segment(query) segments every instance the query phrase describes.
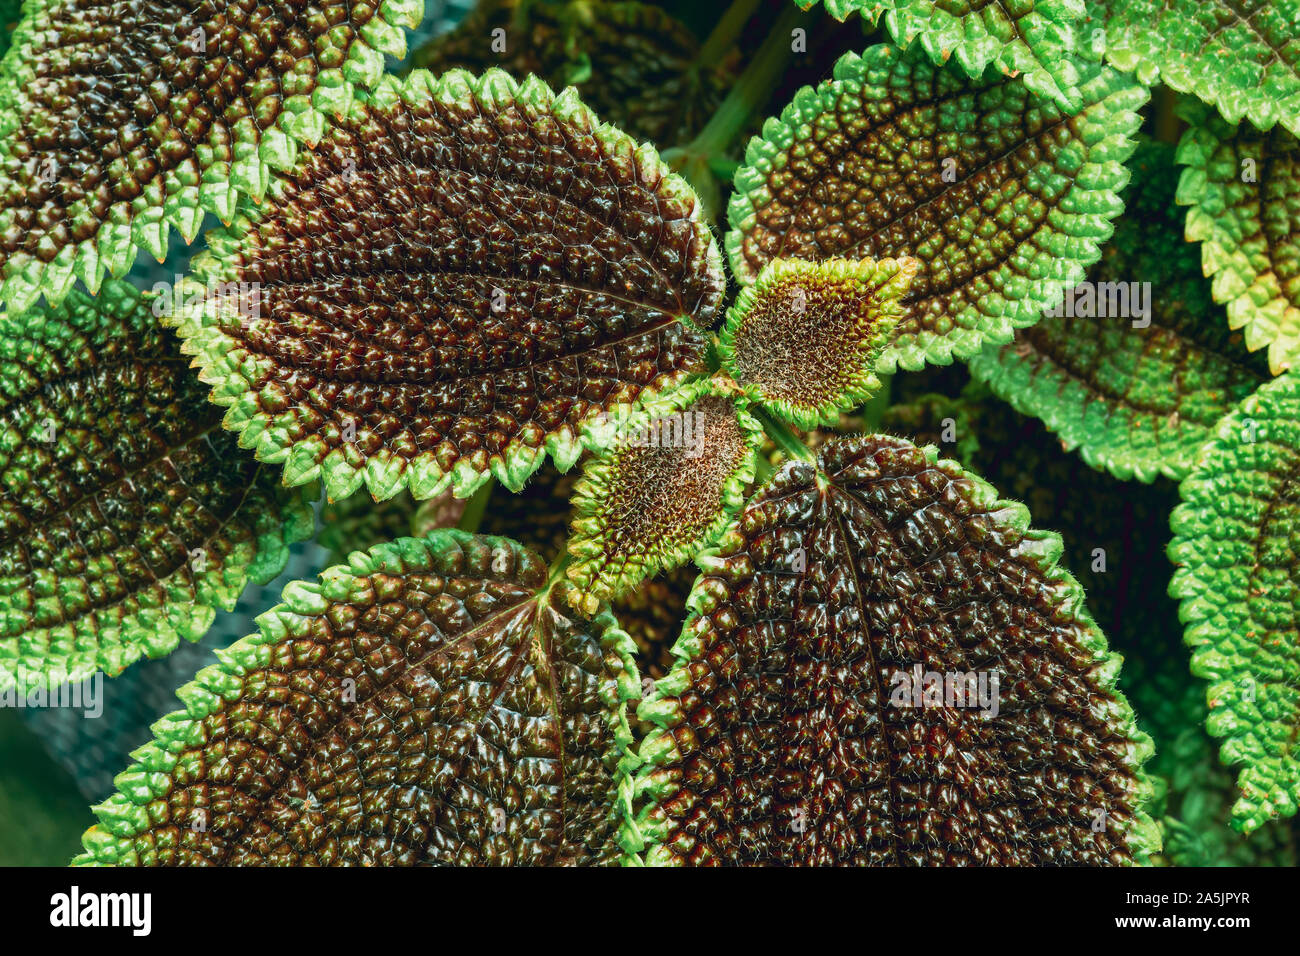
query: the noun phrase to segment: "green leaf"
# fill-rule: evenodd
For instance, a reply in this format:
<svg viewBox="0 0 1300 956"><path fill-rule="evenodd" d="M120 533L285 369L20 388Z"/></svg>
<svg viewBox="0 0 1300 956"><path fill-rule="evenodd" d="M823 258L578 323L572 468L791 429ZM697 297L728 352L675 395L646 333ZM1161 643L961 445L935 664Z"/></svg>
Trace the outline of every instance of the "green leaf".
<svg viewBox="0 0 1300 956"><path fill-rule="evenodd" d="M1126 209L1100 259L1082 283L1036 325L1018 332L1013 344L987 347L970 361L971 372L1019 410L1041 418L1069 450L1077 449L1087 463L1122 478L1151 482L1158 474L1178 480L1186 476L1201 445L1211 437L1215 423L1267 377L1247 355L1238 335L1233 337L1202 276L1197 248L1182 239L1182 211L1174 205L1175 170L1171 147L1151 142L1143 146L1129 164L1136 175L1124 194Z"/></svg>
<svg viewBox="0 0 1300 956"><path fill-rule="evenodd" d="M549 452L564 471L577 459L582 423L615 404L628 403L703 369L704 329L714 322L724 287L719 254L688 185L665 168L653 150L598 122L570 90L558 96L534 77L519 85L499 70L474 77L456 70L437 78L419 70L400 82L385 78L371 98L360 96L317 149L303 156L291 176L276 181L261 208L248 207L232 229L209 235L210 252L194 262L198 285L247 291L252 315L236 315L225 297L208 295L175 319L217 402L231 406L225 421L263 461L283 463L289 485L322 476L330 497L345 498L364 484L377 500L408 489L417 500L451 492L466 498L491 477L517 491Z"/></svg>
<svg viewBox="0 0 1300 956"><path fill-rule="evenodd" d="M1239 765L1238 798L1232 809L1233 825L1248 833L1272 817L1295 815L1300 794L1300 763L1296 745L1300 730L1300 580L1297 576L1297 556L1300 552L1300 487L1300 379L1289 373L1266 384L1221 421L1216 435L1204 448L1191 475L1179 486L1182 501L1170 520L1175 536L1168 553L1178 567L1168 591L1181 601L1180 609L1194 674L1210 681L1208 731L1224 740L1220 756L1227 765Z"/></svg>
<svg viewBox="0 0 1300 956"><path fill-rule="evenodd" d="M822 447L818 462L790 461L754 497L722 541L697 561L703 571L690 597L691 612L675 650L681 661L637 711L661 727L643 741L635 783L637 815L624 824L623 845L652 863L703 864L1086 864L1140 862L1157 846L1154 825L1139 808L1150 790L1139 769L1152 748L1114 684L1119 662L1086 612L1076 580L1056 566L1060 537L1028 529L1028 512L958 466L899 438L836 438ZM907 687L915 665L939 673L1000 679L981 706L917 706Z"/></svg>
<svg viewBox="0 0 1300 956"><path fill-rule="evenodd" d="M881 373L968 357L986 343L1006 344L1015 329L1036 323L1043 309L1082 278L1112 230L1111 220L1123 209L1117 194L1128 179L1122 162L1131 154L1146 90L1124 75L1094 62L1079 83L1084 106L1072 117L1030 92L1022 82L990 72L973 81L954 67L937 68L920 56L877 45L859 57L850 53L837 62L832 79L800 91L778 119L768 119L761 136L751 141L730 203L727 248L735 275L747 286L772 259L916 257L923 264L904 301L908 309L879 365Z"/></svg>
<svg viewBox="0 0 1300 956"><path fill-rule="evenodd" d="M1191 124L1178 146L1177 161L1188 166L1179 182L1178 201L1187 206L1186 238L1200 241L1204 274L1212 276L1214 300L1227 305L1229 327L1243 330L1247 347L1252 350L1267 348L1270 368L1276 374L1294 366L1300 357L1300 203L1300 140L1279 128L1263 134L1245 124L1233 128L1198 102L1180 102L1177 113Z"/></svg>
<svg viewBox="0 0 1300 956"><path fill-rule="evenodd" d="M999 0L823 0L827 12L842 21L855 12L873 25L882 13L892 38L901 47L909 47L915 38L934 63L942 65L952 59L968 76L979 78L991 64L1007 75L1023 74L1028 89L1053 99L1071 113L1080 106L1077 90L1079 76L1070 55L1075 45L1075 30L1085 13L1084 0L1019 0L1010 4ZM818 0L795 0L802 9L810 9Z"/></svg>
<svg viewBox="0 0 1300 956"><path fill-rule="evenodd" d="M594 446L608 449L590 460L573 491L568 576L581 591L588 610L599 600L622 594L645 578L683 564L700 548L712 542L743 503L746 486L753 481L756 451L762 441L762 426L729 394L719 391L711 380L701 379L634 409L622 409L592 426Z"/></svg>
<svg viewBox="0 0 1300 956"><path fill-rule="evenodd" d="M273 169L290 168L301 146L317 142L330 115L351 98L352 85L374 86L383 70L383 54L405 55L404 27L418 26L423 0L391 0L369 5L337 0L247 5L214 2L160 5L141 1L29 0L0 71L0 300L11 309L28 309L42 293L57 304L78 278L94 293L106 274L121 276L130 268L139 247L164 260L169 228L175 226L187 244L197 235L205 211L229 221L239 194L260 198Z"/></svg>
<svg viewBox="0 0 1300 956"><path fill-rule="evenodd" d="M273 470L249 460L219 427L219 414L208 402L175 342L131 285L109 280L96 298L74 291L60 306L0 315L0 690L78 681L101 669L113 676L141 656L160 657L174 649L180 639L199 640L219 607L230 609L249 580L265 584L284 568L289 544L312 535L311 490L291 491L279 487Z"/></svg>
<svg viewBox="0 0 1300 956"><path fill-rule="evenodd" d="M156 740L135 753L136 763L116 779L120 790L95 809L100 823L85 834L78 864L369 865L617 863L615 770L631 741L623 702L639 693L631 641L606 610L584 620L567 610L564 581L550 582L540 557L506 539L439 530L424 539L400 538L323 572L318 586L297 582L284 588L284 603L259 617L260 632L237 642L177 694L187 707L155 724Z"/></svg>
<svg viewBox="0 0 1300 956"><path fill-rule="evenodd" d="M594 8L589 2L519 3L490 0L479 5L456 29L432 40L413 54L411 64L437 74L456 67L479 73L496 66L520 81L534 73L555 89L575 85L585 103L605 121L639 139L663 146L685 143L698 133L720 104L734 78L732 69L723 64L699 64L699 44L683 25L657 7L637 2L603 2Z"/></svg>
<svg viewBox="0 0 1300 956"><path fill-rule="evenodd" d="M1278 123L1300 136L1300 14L1300 0L1108 0L1106 58L1120 70L1135 71L1140 80L1150 86L1158 80L1177 91L1191 94L1216 107L1233 126L1245 118L1261 130L1268 130Z"/></svg>
<svg viewBox="0 0 1300 956"><path fill-rule="evenodd" d="M718 349L724 368L748 391L759 405L804 429L837 422L840 414L868 400L881 384L873 370L880 353L889 342L901 312L899 298L905 294L919 267L917 260L827 260L818 263L778 259L766 264L753 285L743 288L728 313Z"/></svg>

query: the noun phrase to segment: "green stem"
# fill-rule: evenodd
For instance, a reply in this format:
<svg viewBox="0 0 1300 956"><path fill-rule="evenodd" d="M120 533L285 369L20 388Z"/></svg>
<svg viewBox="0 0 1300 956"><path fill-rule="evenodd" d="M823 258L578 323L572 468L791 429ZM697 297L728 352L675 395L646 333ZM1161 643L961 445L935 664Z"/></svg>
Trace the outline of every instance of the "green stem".
<svg viewBox="0 0 1300 956"><path fill-rule="evenodd" d="M891 405L892 374L878 376L882 383L880 388L868 401L862 408L862 414L865 426L865 431L873 433L879 430L884 414Z"/></svg>
<svg viewBox="0 0 1300 956"><path fill-rule="evenodd" d="M760 48L706 126L684 150L688 153L710 156L726 153L736 139L749 128L754 117L765 108L785 72L792 56L791 31L797 27L807 28L812 21L812 16L791 3L785 8Z"/></svg>
<svg viewBox="0 0 1300 956"><path fill-rule="evenodd" d="M761 424L766 434L788 458L811 462L815 462L814 454L790 429L785 423L773 417L763 409L753 408L749 411Z"/></svg>
<svg viewBox="0 0 1300 956"><path fill-rule="evenodd" d="M459 530L469 533L477 533L485 514L488 501L495 486L495 480L489 480L477 490L468 502L457 525Z"/></svg>
<svg viewBox="0 0 1300 956"><path fill-rule="evenodd" d="M733 47L740 33L759 5L762 0L734 0L717 23L701 48L696 59L696 69L711 69Z"/></svg>

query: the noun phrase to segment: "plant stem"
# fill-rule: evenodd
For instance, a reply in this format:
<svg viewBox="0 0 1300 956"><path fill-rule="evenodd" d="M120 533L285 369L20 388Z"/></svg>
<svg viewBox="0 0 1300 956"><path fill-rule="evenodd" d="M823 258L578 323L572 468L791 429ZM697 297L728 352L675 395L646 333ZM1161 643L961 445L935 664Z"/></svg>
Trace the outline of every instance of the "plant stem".
<svg viewBox="0 0 1300 956"><path fill-rule="evenodd" d="M882 383L880 388L867 402L861 409L866 431L873 433L879 430L885 411L891 406L892 374L878 376Z"/></svg>
<svg viewBox="0 0 1300 956"><path fill-rule="evenodd" d="M735 140L748 129L755 115L766 107L792 56L791 31L801 26L807 29L812 17L791 3L782 12L762 45L706 126L684 150L689 154L698 154L707 157L727 153Z"/></svg>
<svg viewBox="0 0 1300 956"><path fill-rule="evenodd" d="M457 525L459 530L469 533L476 533L481 525L488 501L495 486L495 479L490 479L475 492L468 502Z"/></svg>
<svg viewBox="0 0 1300 956"><path fill-rule="evenodd" d="M790 429L786 424L773 417L761 408L751 408L750 412L761 424L766 434L788 458L811 462L815 462L814 454Z"/></svg>
<svg viewBox="0 0 1300 956"><path fill-rule="evenodd" d="M753 15L762 0L734 0L730 6L716 24L697 55L696 69L711 69L731 49L744 26Z"/></svg>

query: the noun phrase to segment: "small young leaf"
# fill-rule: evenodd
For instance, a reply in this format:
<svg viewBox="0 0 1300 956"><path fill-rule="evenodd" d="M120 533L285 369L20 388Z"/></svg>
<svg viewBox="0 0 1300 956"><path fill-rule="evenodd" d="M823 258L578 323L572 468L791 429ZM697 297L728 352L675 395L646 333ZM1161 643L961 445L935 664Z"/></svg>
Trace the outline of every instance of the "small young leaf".
<svg viewBox="0 0 1300 956"><path fill-rule="evenodd" d="M1187 211L1186 239L1200 241L1204 274L1212 276L1214 300L1227 305L1229 327L1242 330L1249 350L1268 348L1269 367L1276 374L1296 365L1300 355L1300 140L1279 128L1263 134L1245 124L1233 128L1200 103L1181 101L1178 114L1191 124L1179 144L1177 160L1190 168L1183 171L1178 188L1178 202L1193 207Z"/></svg>
<svg viewBox="0 0 1300 956"><path fill-rule="evenodd" d="M921 55L877 45L859 57L850 53L837 62L832 80L804 89L750 144L730 203L727 248L736 277L748 285L772 259L917 257L923 265L903 302L908 309L879 365L881 372L968 357L988 342L1005 344L1015 328L1028 326L1096 261L1122 207L1117 194L1128 179L1122 162L1130 155L1146 90L1130 78L1099 64L1089 64L1079 86L1084 105L1071 117L1029 91L1022 81L990 72L972 81L955 67L937 68Z"/></svg>
<svg viewBox="0 0 1300 956"><path fill-rule="evenodd" d="M1266 371L1252 361L1211 298L1195 246L1182 240L1182 210L1174 205L1175 170L1171 146L1145 143L1129 163L1136 176L1124 193L1126 209L1101 257L1086 279L1036 325L1017 333L1013 344L989 347L969 361L971 372L1019 410L1040 418L1057 434L1068 451L1077 448L1086 462L1122 478L1150 482L1158 475L1182 479L1218 420L1264 380Z"/></svg>
<svg viewBox="0 0 1300 956"><path fill-rule="evenodd" d="M686 142L702 128L720 104L733 78L725 66L698 63L699 45L687 28L657 7L637 2L603 2L595 10L586 2L534 3L523 9L508 0L490 0L479 5L454 31L435 38L412 55L412 64L436 75L455 67L477 73L496 66L521 81L534 73L555 89L574 84L585 102L600 118L637 138L663 147Z"/></svg>
<svg viewBox="0 0 1300 956"><path fill-rule="evenodd" d="M274 469L252 462L220 428L218 411L208 402L172 335L160 327L148 304L127 283L109 280L94 299L76 290L62 303L0 318L0 688L81 680L100 669L113 676L142 656L159 657L173 650L181 638L198 641L212 621L215 607L231 608L248 580L265 584L286 564L288 543L310 537L314 523L307 495L279 487Z"/></svg>
<svg viewBox="0 0 1300 956"><path fill-rule="evenodd" d="M1278 123L1300 136L1300 0L1107 0L1106 55L1109 62L1124 71L1135 71L1140 80L1149 85L1159 80L1178 92L1189 93L1216 107L1233 126L1244 117L1261 130L1268 130Z"/></svg>
<svg viewBox="0 0 1300 956"><path fill-rule="evenodd" d="M537 555L507 540L441 529L424 539L401 538L324 572L319 585L290 584L283 604L258 618L262 631L236 643L177 694L187 707L155 724L157 740L136 752L136 765L117 778L120 790L96 809L100 823L85 833L79 864L160 865L256 865L607 864L617 862L615 769L631 741L623 703L640 693L630 640L605 609L588 621L567 610L565 582L548 583L546 566Z"/></svg>
<svg viewBox="0 0 1300 956"><path fill-rule="evenodd" d="M581 423L602 410L660 389L703 367L703 329L714 323L724 286L719 254L688 185L666 169L652 149L597 121L570 90L558 96L534 77L519 85L496 69L476 78L462 71L384 80L372 97L358 97L330 134L230 230L210 235L211 253L195 261L200 283L233 283L250 294L253 316L231 315L218 296L183 314L178 324L218 402L232 406L225 422L266 462L285 462L285 480L292 485L322 475L330 497L347 497L363 484L380 500L406 488L419 500L447 491L466 498L492 476L517 491L550 451L563 470L577 460Z"/></svg>
<svg viewBox="0 0 1300 956"><path fill-rule="evenodd" d="M1192 672L1210 682L1208 731L1225 740L1220 754L1226 764L1241 765L1232 822L1242 831L1251 832L1271 817L1295 815L1300 797L1300 764L1294 743L1300 730L1300 500L1300 378L1290 372L1264 385L1221 421L1215 437L1205 446L1192 473L1180 486L1181 502L1170 520L1175 536L1168 553L1178 567L1168 591L1179 600L1186 642L1193 649Z"/></svg>
<svg viewBox="0 0 1300 956"><path fill-rule="evenodd" d="M317 141L329 115L348 102L353 85L373 86L383 71L383 54L404 55L404 28L419 25L421 0L393 0L372 4L340 0L228 3L215 0L162 4L133 0L30 0L0 72L0 301L11 309L28 309L41 293L57 304L78 277L94 293L105 275L122 276L132 264L138 247L164 260L169 227L176 226L187 244L197 235L205 210L229 221L239 194L260 198L273 169L292 167L299 146Z"/></svg>
<svg viewBox="0 0 1300 956"><path fill-rule="evenodd" d="M1062 546L1056 535L1027 530L1028 513L955 464L900 439L879 436L834 439L822 448L818 463L791 460L750 500L734 528L704 557L673 671L640 706L638 716L661 726L639 748L644 764L635 781L639 812L623 826L623 846L654 864L1091 864L1141 862L1156 846L1155 828L1139 807L1150 791L1139 770L1152 748L1114 684L1119 662L1084 609L1076 580L1054 564ZM940 675L938 701L929 677L916 682L914 667Z"/></svg>
<svg viewBox="0 0 1300 956"><path fill-rule="evenodd" d="M899 46L907 47L918 37L921 46L936 65L954 61L971 77L980 77L991 63L1007 75L1023 74L1028 89L1053 99L1070 112L1078 108L1078 74L1069 54L1075 47L1075 26L1086 12L1083 0L1022 0L1010 4L997 0L822 0L828 13L842 21L855 12L874 25L883 12L889 32ZM810 9L818 0L795 0L802 9Z"/></svg>
<svg viewBox="0 0 1300 956"><path fill-rule="evenodd" d="M729 395L714 392L712 382L703 378L676 391L592 426L592 442L606 450L590 460L574 490L572 532L567 550L574 559L567 572L589 603L624 593L642 579L680 565L719 534L730 516L743 504L745 488L754 479L755 453L762 439L762 427Z"/></svg>
<svg viewBox="0 0 1300 956"><path fill-rule="evenodd" d="M753 285L743 288L728 313L718 350L725 368L764 407L805 430L837 421L840 413L864 403L881 385L873 369L882 349L888 344L902 310L899 301L915 276L919 265L916 260L826 260L820 263L777 259L766 264Z"/></svg>

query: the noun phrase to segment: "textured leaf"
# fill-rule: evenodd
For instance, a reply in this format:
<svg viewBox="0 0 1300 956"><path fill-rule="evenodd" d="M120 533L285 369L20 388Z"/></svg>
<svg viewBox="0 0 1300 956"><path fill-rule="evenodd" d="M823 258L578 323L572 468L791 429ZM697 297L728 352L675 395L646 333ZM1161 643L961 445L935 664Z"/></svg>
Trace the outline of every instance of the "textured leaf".
<svg viewBox="0 0 1300 956"><path fill-rule="evenodd" d="M319 586L298 582L285 587L285 603L260 617L261 631L233 645L178 693L187 709L155 724L157 740L136 753L137 763L116 779L120 790L96 809L100 824L86 832L80 864L369 865L605 863L617 862L615 768L631 739L622 702L639 692L629 639L606 610L589 621L574 618L566 608L564 581L548 582L545 563L510 540L442 530L424 539L403 538L323 572Z"/></svg>
<svg viewBox="0 0 1300 956"><path fill-rule="evenodd" d="M557 97L535 77L520 85L498 70L477 78L456 70L436 79L419 70L400 83L385 78L371 100L356 99L348 114L270 195L229 231L210 234L211 253L195 263L199 284L247 289L253 315L237 316L222 296L207 296L178 321L217 402L231 406L225 421L263 461L283 462L289 485L322 475L330 497L344 498L364 484L377 500L406 488L419 500L447 491L466 498L492 475L516 491L550 452L565 471L581 452L577 436L584 420L703 368L703 329L714 322L724 284L718 252L687 184L666 170L652 149L597 121L570 90Z"/></svg>
<svg viewBox="0 0 1300 956"><path fill-rule="evenodd" d="M710 380L701 379L630 411L628 417L614 416L592 427L605 433L592 442L608 450L590 460L573 492L568 576L585 596L589 611L596 601L624 593L642 579L683 564L700 548L712 542L743 503L746 486L754 479L755 453L763 438L762 426L728 394L717 391Z"/></svg>
<svg viewBox="0 0 1300 956"><path fill-rule="evenodd" d="M841 21L856 12L872 24L883 14L891 35L901 47L907 47L916 39L935 64L955 61L969 76L979 78L991 64L1008 75L1023 74L1028 88L1053 99L1070 112L1079 107L1077 91L1078 73L1069 56L1075 45L1075 25L1085 14L1084 0L958 0L822 0L827 11ZM802 9L812 8L817 0L795 0Z"/></svg>
<svg viewBox="0 0 1300 956"><path fill-rule="evenodd" d="M724 367L765 408L804 429L837 422L840 414L866 401L881 385L873 370L881 351L889 342L901 312L899 301L915 276L919 263L915 259L810 262L778 259L766 264L754 283L742 290L729 311L718 349Z"/></svg>
<svg viewBox="0 0 1300 956"><path fill-rule="evenodd" d="M1235 126L1243 117L1264 131L1278 123L1300 136L1300 0L1107 0L1106 56L1118 69L1131 70L1148 86L1159 80L1177 91L1189 93L1214 106Z"/></svg>
<svg viewBox="0 0 1300 956"><path fill-rule="evenodd" d="M158 657L174 649L180 639L197 640L211 623L215 607L231 607L247 581L268 582L285 564L288 543L310 536L314 523L307 496L278 487L274 470L251 461L219 427L219 414L208 402L174 341L129 284L110 280L95 299L76 291L59 306L0 316L0 688L80 680L101 669L112 676L141 656Z"/></svg>
<svg viewBox="0 0 1300 956"><path fill-rule="evenodd" d="M586 104L604 120L636 137L665 147L686 142L700 130L718 107L733 79L731 70L720 64L698 64L699 46L687 28L659 8L636 2L604 2L595 7L586 2L520 4L495 0L480 5L455 31L435 39L414 53L412 63L437 75L455 67L478 73L497 66L520 81L534 73L556 89L574 84ZM505 44L504 52L492 48L497 39Z"/></svg>
<svg viewBox="0 0 1300 956"><path fill-rule="evenodd" d="M1263 386L1223 420L1188 478L1179 486L1182 501L1170 520L1175 536L1168 553L1177 566L1169 593L1179 599L1187 644L1193 648L1192 672L1210 682L1208 731L1225 739L1220 754L1227 765L1242 765L1238 777L1239 797L1233 808L1233 824L1248 833L1273 816L1294 816L1300 796L1300 760L1296 751L1300 730L1300 578L1297 574L1297 556L1300 552L1300 484L1300 379L1289 373Z"/></svg>
<svg viewBox="0 0 1300 956"><path fill-rule="evenodd" d="M239 193L260 198L273 169L290 168L300 147L320 139L328 116L349 103L354 85L374 86L383 71L383 54L404 55L406 38L400 28L419 25L422 0L389 0L373 5L342 0L228 3L209 0L180 4L147 3L142 0L30 0L0 75L0 300L11 309L28 308L42 292L56 304L79 277L93 293L106 273L123 276L141 247L163 260L170 225L189 243L198 233L204 210L229 220Z"/></svg>
<svg viewBox="0 0 1300 956"><path fill-rule="evenodd" d="M1298 863L1295 821L1274 821L1246 837L1229 828L1230 809L1235 796L1234 774L1219 761L1216 742L1206 733L1206 684L1188 674L1184 650L1177 644L1167 646L1159 640L1146 656L1126 655L1121 682L1138 715L1140 725L1152 734L1156 751L1146 770L1160 777L1165 789L1152 813L1160 818L1163 835L1163 857L1172 866L1294 866Z"/></svg>
<svg viewBox="0 0 1300 956"><path fill-rule="evenodd" d="M1146 91L1129 78L1097 63L1089 66L1079 88L1085 105L1071 117L1029 92L1022 81L990 73L975 81L953 67L935 68L923 57L878 45L859 57L850 53L837 62L832 80L801 90L779 118L768 120L762 136L751 140L729 209L727 248L735 275L748 286L771 259L916 257L923 265L903 302L909 307L880 363L881 372L968 357L987 342L1006 343L1015 329L1036 323L1042 309L1083 278L1122 207L1117 194L1128 179L1122 163L1130 154Z"/></svg>
<svg viewBox="0 0 1300 956"><path fill-rule="evenodd" d="M703 572L690 598L691 613L675 652L683 659L638 711L663 727L643 742L636 788L641 810L624 828L623 844L634 851L647 843L646 862L831 864L1076 863L1141 862L1154 846L1154 825L1138 809L1148 790L1139 766L1152 749L1114 685L1118 662L1082 606L1082 593L1072 577L1054 565L1062 544L1055 534L1030 531L1024 506L999 500L991 486L901 439L877 436L834 440L822 448L818 464L791 460L752 500L716 549L698 559ZM963 707L897 706L897 676L918 664L932 671L999 673L998 714Z"/></svg>
<svg viewBox="0 0 1300 956"><path fill-rule="evenodd" d="M1179 144L1177 161L1187 165L1179 181L1178 202L1188 206L1186 238L1200 241L1204 273L1213 277L1214 300L1226 304L1230 328L1242 329L1249 350L1268 348L1269 366L1275 374L1295 366L1300 357L1300 140L1278 128L1263 134L1244 124L1234 129L1199 103L1183 102L1178 113L1192 125Z"/></svg>
<svg viewBox="0 0 1300 956"><path fill-rule="evenodd" d="M990 346L970 360L971 371L1022 412L1039 417L1058 434L1068 451L1077 448L1086 462L1121 477L1151 482L1157 474L1176 479L1186 476L1201 445L1211 437L1215 423L1267 377L1248 356L1239 336L1233 337L1202 276L1197 248L1182 239L1182 211L1174 205L1175 172L1171 147L1150 142L1129 162L1136 175L1124 194L1126 210L1100 260L1058 308L1004 346Z"/></svg>

